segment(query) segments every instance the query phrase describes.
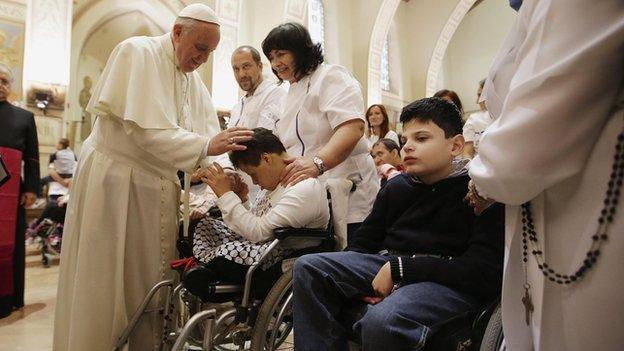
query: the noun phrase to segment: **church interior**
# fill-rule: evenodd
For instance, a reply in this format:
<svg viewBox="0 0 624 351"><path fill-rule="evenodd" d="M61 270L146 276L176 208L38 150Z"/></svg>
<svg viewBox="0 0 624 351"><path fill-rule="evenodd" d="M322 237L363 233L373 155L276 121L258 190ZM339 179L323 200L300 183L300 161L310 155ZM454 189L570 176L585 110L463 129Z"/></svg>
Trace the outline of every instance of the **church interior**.
<svg viewBox="0 0 624 351"><path fill-rule="evenodd" d="M0 61L10 67L15 78L8 101L34 114L37 130L41 177L47 176L49 160L61 138L67 138L71 150L79 157L83 143L91 132L95 117L85 109L110 55L117 44L132 36L158 36L169 32L179 10L192 3L203 3L213 8L220 20L221 40L216 49L198 71L209 92L222 124L226 123L233 107L244 94L233 75L230 59L234 50L241 45L250 45L261 51L261 43L271 29L281 23L298 22L307 27L313 40L322 45L325 62L344 66L360 83L365 105L383 104L388 112L390 129L401 135L402 127L399 118L402 108L412 101L429 96L442 89L454 90L463 103L464 119L479 109L476 93L479 81L485 78L517 15L507 1L493 0L0 0ZM53 324L60 257L53 250L42 253L44 242L30 238L26 244L25 307L0 320L0 350L52 350ZM39 216L45 204L45 194L26 210L27 223ZM262 55L264 78L270 80L277 80L266 57Z"/></svg>

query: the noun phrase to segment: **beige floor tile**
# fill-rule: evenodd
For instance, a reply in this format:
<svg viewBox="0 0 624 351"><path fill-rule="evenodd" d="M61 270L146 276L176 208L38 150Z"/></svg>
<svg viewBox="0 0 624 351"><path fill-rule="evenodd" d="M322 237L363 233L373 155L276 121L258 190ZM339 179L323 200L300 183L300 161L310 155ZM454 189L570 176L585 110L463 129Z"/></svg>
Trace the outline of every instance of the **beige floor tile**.
<svg viewBox="0 0 624 351"><path fill-rule="evenodd" d="M16 351L52 351L53 322L59 269L57 260L53 261L51 268L44 268L41 264L41 257L37 255L29 255L27 259L25 295L25 306L22 310L14 312L9 316L0 320L0 349Z"/></svg>

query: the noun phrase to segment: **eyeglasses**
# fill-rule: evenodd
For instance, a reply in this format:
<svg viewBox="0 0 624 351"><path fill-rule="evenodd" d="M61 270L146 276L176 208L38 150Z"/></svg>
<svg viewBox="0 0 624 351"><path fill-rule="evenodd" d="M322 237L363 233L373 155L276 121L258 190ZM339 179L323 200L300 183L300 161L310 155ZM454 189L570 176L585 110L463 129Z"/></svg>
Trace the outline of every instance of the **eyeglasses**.
<svg viewBox="0 0 624 351"><path fill-rule="evenodd" d="M11 81L5 78L0 78L0 85L10 86L11 85Z"/></svg>

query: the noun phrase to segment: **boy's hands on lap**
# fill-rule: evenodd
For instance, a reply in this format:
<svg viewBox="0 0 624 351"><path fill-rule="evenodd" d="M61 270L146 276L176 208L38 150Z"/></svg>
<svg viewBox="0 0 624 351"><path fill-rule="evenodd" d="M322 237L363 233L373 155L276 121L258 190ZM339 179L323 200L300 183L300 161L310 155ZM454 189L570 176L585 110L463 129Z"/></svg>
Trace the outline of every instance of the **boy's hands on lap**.
<svg viewBox="0 0 624 351"><path fill-rule="evenodd" d="M363 301L369 304L376 304L380 302L392 293L394 287L394 283L392 279L390 266L390 262L386 262L381 268L378 272L372 282L372 286L373 290L376 294L376 296L368 296L362 297Z"/></svg>
<svg viewBox="0 0 624 351"><path fill-rule="evenodd" d="M209 186L218 197L220 197L224 194L232 190L230 183L230 179L221 166L217 163L213 163L213 164L204 170L201 175L201 180Z"/></svg>

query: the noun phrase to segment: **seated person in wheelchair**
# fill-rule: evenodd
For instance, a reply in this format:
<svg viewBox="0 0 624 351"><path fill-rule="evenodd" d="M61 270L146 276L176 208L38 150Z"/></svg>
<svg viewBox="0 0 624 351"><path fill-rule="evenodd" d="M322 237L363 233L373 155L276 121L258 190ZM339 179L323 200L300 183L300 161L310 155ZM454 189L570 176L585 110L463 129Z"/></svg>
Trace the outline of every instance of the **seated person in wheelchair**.
<svg viewBox="0 0 624 351"><path fill-rule="evenodd" d="M364 350L420 350L440 326L452 318L477 309L500 294L503 261L504 213L502 205L495 203L477 218L465 201L469 180L465 161L458 159L464 145L460 113L454 105L438 98L427 98L410 103L403 110L400 117L407 140L402 156L406 172L391 179L377 196L372 211L355 234L354 241L342 252L322 253L302 256L296 261L293 272L293 309L295 350L346 350L349 335L361 343ZM363 315L357 316L353 326L345 322L345 310L356 306Z"/></svg>
<svg viewBox="0 0 624 351"><path fill-rule="evenodd" d="M286 165L285 161L289 156L280 140L270 131L264 128L255 128L252 140L241 144L247 146L246 150L232 152L229 156L234 166L248 174L261 189L251 206L247 200L248 189L244 183L240 184L238 193L232 192L232 185L228 177L219 164L215 163L203 172L201 178L212 190L218 198L216 203L222 214L222 220L205 217L198 223L193 240L193 254L200 264L186 272L184 278L185 287L192 293L200 297L205 296L204 283L214 281L225 281L237 284L244 284L245 275L250 265L258 261L274 237L273 230L281 227L326 229L329 221L329 207L325 187L317 178L309 178L294 185L283 187L280 183L280 175ZM281 266L275 264L294 251L312 245L308 241L300 240L296 242L284 242L264 260L254 278L275 265L279 271L277 277L281 274Z"/></svg>

